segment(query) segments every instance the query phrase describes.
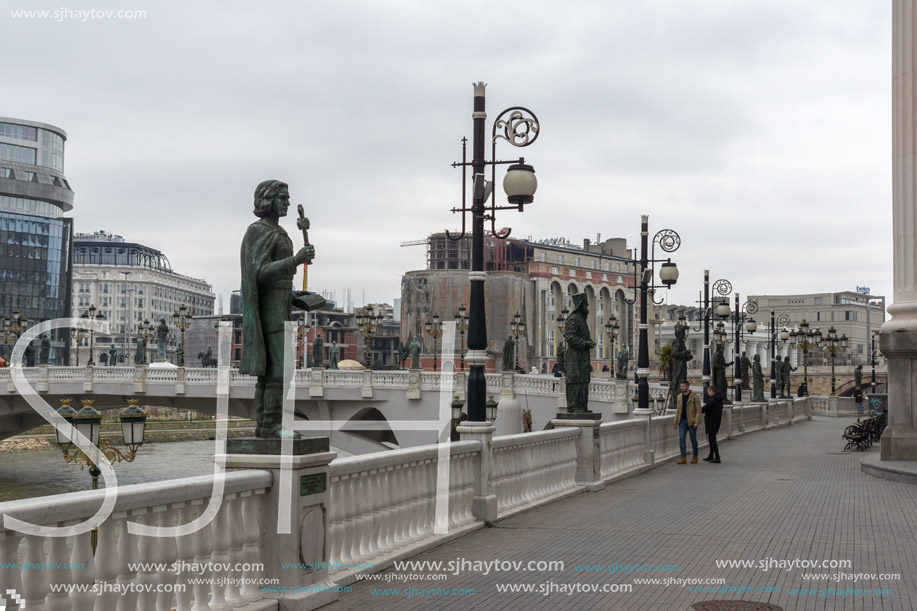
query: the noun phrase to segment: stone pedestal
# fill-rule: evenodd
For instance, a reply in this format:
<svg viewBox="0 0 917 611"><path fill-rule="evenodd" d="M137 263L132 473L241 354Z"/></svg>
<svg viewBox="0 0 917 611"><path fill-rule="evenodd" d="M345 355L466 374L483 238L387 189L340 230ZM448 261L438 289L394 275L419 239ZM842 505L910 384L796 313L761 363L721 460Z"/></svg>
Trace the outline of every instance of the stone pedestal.
<svg viewBox="0 0 917 611"><path fill-rule="evenodd" d="M43 364L39 366L39 372L36 387L37 392L48 392L49 376L49 368L48 364Z"/></svg>
<svg viewBox="0 0 917 611"><path fill-rule="evenodd" d="M421 369L410 369L408 375L408 387L406 391L406 398L410 400L419 400L421 397Z"/></svg>
<svg viewBox="0 0 917 611"><path fill-rule="evenodd" d="M467 422L455 428L460 435L462 440L479 440L482 444L481 459L479 465L479 472L475 474L474 491L472 502L472 514L474 518L487 522L496 522L498 506L497 498L491 489L491 479L493 455L492 444L494 433L497 429L489 422Z"/></svg>
<svg viewBox="0 0 917 611"><path fill-rule="evenodd" d="M561 377L562 378L556 378L557 382L557 388L559 393L557 399L557 408L561 411L565 411L567 407L566 392L566 385L565 378Z"/></svg>
<svg viewBox="0 0 917 611"><path fill-rule="evenodd" d="M364 370L363 375L361 393L361 398L367 399L371 399L373 397L372 374L372 370Z"/></svg>
<svg viewBox="0 0 917 611"><path fill-rule="evenodd" d="M323 381L323 374L324 368L320 367L313 367L310 374L309 394L310 398L320 398L324 396Z"/></svg>
<svg viewBox="0 0 917 611"><path fill-rule="evenodd" d="M581 433L577 440L577 460L575 480L578 485L584 486L587 491L596 491L604 489L604 483L601 476L600 427L602 423L601 415L592 412L572 413L558 413L552 423L555 428L564 427L580 427Z"/></svg>
<svg viewBox="0 0 917 611"><path fill-rule="evenodd" d="M176 376L175 393L178 394L185 394L186 371L184 367L179 367L176 373L177 377Z"/></svg>
<svg viewBox="0 0 917 611"><path fill-rule="evenodd" d="M83 386L83 392L93 392L94 366L87 366Z"/></svg>
<svg viewBox="0 0 917 611"><path fill-rule="evenodd" d="M643 462L648 465L653 465L655 461L655 450L653 449L652 420L654 414L653 410L636 408L633 412L635 418L646 418L645 439L645 446L643 454Z"/></svg>
<svg viewBox="0 0 917 611"><path fill-rule="evenodd" d="M515 373L504 371L502 374L502 381L501 390L498 402L498 415L495 423L497 436L517 434L522 433L522 411L520 402L516 399L514 389Z"/></svg>
<svg viewBox="0 0 917 611"><path fill-rule="evenodd" d="M260 530L261 560L265 566L265 576L280 579L280 585L290 589L286 592L267 595L272 598L277 598L280 611L308 611L338 600L338 593L327 591L304 591L308 587L328 582L328 568L317 569L283 568L283 564L294 565L311 563L326 567L329 560L328 531L329 525L327 521L330 483L329 464L338 454L328 451L329 441L327 437L293 440L292 467L288 470L282 469L282 440L251 438L227 440L227 454L217 456L216 460L229 470L260 469L272 471L273 485L264 500L260 517ZM284 528L278 518L281 506L289 513L291 532L281 533ZM290 487L283 491L282 480L289 477Z"/></svg>
<svg viewBox="0 0 917 611"><path fill-rule="evenodd" d="M917 381L917 333L907 332L885 333L883 328L883 333L880 337L881 350L888 360L888 425L883 434L880 443L880 455L882 461L917 461Z"/></svg>
<svg viewBox="0 0 917 611"><path fill-rule="evenodd" d="M626 414L630 412L631 404L631 383L625 379L616 379L614 387L613 413L618 414Z"/></svg>
<svg viewBox="0 0 917 611"><path fill-rule="evenodd" d="M133 393L145 393L147 376L147 365L136 365L134 369L133 384Z"/></svg>
<svg viewBox="0 0 917 611"><path fill-rule="evenodd" d="M722 427L726 427L725 428L727 435L727 439L734 439L733 430L733 407L724 407L722 417Z"/></svg>

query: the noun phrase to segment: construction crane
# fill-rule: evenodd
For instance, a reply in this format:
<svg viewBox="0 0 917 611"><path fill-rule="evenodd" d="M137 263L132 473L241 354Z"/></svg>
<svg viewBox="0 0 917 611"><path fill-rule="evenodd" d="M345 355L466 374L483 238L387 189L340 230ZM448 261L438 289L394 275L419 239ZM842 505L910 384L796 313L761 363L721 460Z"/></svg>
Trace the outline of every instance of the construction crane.
<svg viewBox="0 0 917 611"><path fill-rule="evenodd" d="M402 242L399 246L403 247L418 246L427 245L428 241L427 239L422 239L420 240L415 240Z"/></svg>

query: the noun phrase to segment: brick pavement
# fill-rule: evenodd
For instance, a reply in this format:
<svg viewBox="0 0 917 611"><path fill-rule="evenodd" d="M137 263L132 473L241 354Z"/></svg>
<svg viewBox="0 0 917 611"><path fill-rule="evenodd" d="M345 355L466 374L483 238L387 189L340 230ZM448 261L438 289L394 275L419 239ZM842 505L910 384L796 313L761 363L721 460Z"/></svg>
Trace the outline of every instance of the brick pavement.
<svg viewBox="0 0 917 611"><path fill-rule="evenodd" d="M842 453L841 432L851 419L818 417L811 422L760 432L721 443L722 465L669 463L647 473L609 485L603 492L581 494L499 521L494 528L479 530L412 559L416 561L559 560L565 563L564 571L463 572L444 581L427 578L418 581L358 582L335 603L322 609L329 611L384 609L476 609L536 611L544 609L687 610L696 601L734 599L771 603L789 610L909 610L917 607L917 487L870 477L859 470L860 453ZM851 568L809 571L802 569L716 568L715 560L766 559L851 560ZM653 578L724 578L727 585L772 588L772 593L731 593L691 592L687 586L637 584L634 579ZM604 593L497 593L497 584L532 584L538 588L549 584L633 584L632 592ZM901 573L901 581L803 581L802 574L811 572L842 573ZM577 572L573 565L678 565L678 571L666 573ZM474 589L474 596L375 596L370 588ZM891 596L823 596L827 588L892 588ZM382 576L435 572L388 569ZM818 589L818 595L790 594L789 588Z"/></svg>

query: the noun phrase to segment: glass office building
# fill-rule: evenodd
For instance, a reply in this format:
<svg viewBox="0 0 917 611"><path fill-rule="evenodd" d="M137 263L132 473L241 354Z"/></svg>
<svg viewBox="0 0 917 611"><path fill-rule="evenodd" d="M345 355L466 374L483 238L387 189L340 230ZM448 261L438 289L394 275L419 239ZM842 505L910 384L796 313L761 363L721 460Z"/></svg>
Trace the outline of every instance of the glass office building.
<svg viewBox="0 0 917 611"><path fill-rule="evenodd" d="M59 128L38 122L0 117L0 319L13 316L16 311L29 321L29 326L37 322L69 316L72 268L72 220L62 215L72 210L74 195L64 174L64 148L66 133ZM63 363L66 359L69 331L62 329L52 333L51 363ZM4 354L9 354L9 346L4 346Z"/></svg>

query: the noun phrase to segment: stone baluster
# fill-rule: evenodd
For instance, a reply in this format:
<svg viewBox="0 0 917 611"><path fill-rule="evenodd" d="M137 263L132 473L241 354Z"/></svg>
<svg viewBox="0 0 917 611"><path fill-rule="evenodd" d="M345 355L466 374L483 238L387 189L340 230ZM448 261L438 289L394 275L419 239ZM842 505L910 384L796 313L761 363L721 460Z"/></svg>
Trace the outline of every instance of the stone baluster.
<svg viewBox="0 0 917 611"><path fill-rule="evenodd" d="M356 558L364 558L370 555L369 539L371 538L372 517L371 513L372 507L371 491L369 487L368 477L366 473L354 474L355 498L356 502L355 519L355 534L358 544Z"/></svg>
<svg viewBox="0 0 917 611"><path fill-rule="evenodd" d="M383 486L381 470L373 467L366 476L370 493L368 513L369 521L368 543L370 555L375 556L380 552L380 541L382 533L385 527L381 520L382 490Z"/></svg>
<svg viewBox="0 0 917 611"><path fill-rule="evenodd" d="M178 555L175 537L158 537L153 540L158 552L158 563L170 567L176 562ZM155 611L170 611L172 606L173 592L158 592L155 598ZM160 528L168 528L174 526L176 511L170 507L160 512L158 518ZM177 581L175 573L171 569L164 572L157 572L157 584L172 586Z"/></svg>
<svg viewBox="0 0 917 611"><path fill-rule="evenodd" d="M357 514L359 501L356 497L359 490L354 473L342 477L342 495L344 500L345 512L343 523L344 527L344 541L342 557L344 562L352 562L360 556L359 545L360 536L359 527L361 523Z"/></svg>
<svg viewBox="0 0 917 611"><path fill-rule="evenodd" d="M12 568L5 570L0 570L0 595L5 597L8 611L18 611L19 605L6 596L7 590L12 590L21 595L23 591L21 580L21 570ZM19 548L22 536L14 531L0 531L0 562L10 565L17 564L19 560Z"/></svg>
<svg viewBox="0 0 917 611"><path fill-rule="evenodd" d="M22 573L22 589L20 593L22 597L21 607L30 611L35 610L46 611L45 600L49 588L46 573L42 571L27 570ZM43 547L44 543L43 538L29 535L25 537L26 552L24 562L30 565L41 565L45 560Z"/></svg>
<svg viewBox="0 0 917 611"><path fill-rule="evenodd" d="M259 537L260 529L260 513L262 496L249 493L242 500L242 524L244 531L244 541L243 548L245 561L251 568L243 574L249 582L243 586L241 592L246 601L257 601L263 599L263 593L260 587L252 582L265 576L259 571L253 567L262 563L260 541Z"/></svg>
<svg viewBox="0 0 917 611"><path fill-rule="evenodd" d="M138 549L138 536L127 532L127 515L116 515L111 519L116 519L119 534L117 546L120 565L120 571L117 579L117 583L124 586L137 583L137 573L136 568L131 568L132 564L141 562ZM119 597L117 611L132 611L138 608L137 603L138 592L130 591ZM149 557L141 561L150 562Z"/></svg>
<svg viewBox="0 0 917 611"><path fill-rule="evenodd" d="M69 569L54 567L63 567L68 561L67 539L63 537L50 537L49 542L47 578L50 584L64 584L70 582L71 573ZM47 611L71 611L71 606L67 591L49 591L45 603Z"/></svg>
<svg viewBox="0 0 917 611"><path fill-rule="evenodd" d="M176 611L190 611L192 607L192 590L190 580L192 573L188 567L194 562L194 538L193 534L177 536L176 541L176 561L179 565L175 581L177 585L182 586L176 589L175 595L176 605ZM194 510L190 503L185 503L179 508L178 519L178 525L186 525L194 521Z"/></svg>
<svg viewBox="0 0 917 611"><path fill-rule="evenodd" d="M138 555L142 563L157 563L159 555L156 546L156 539L148 536L137 536ZM143 590L152 589L158 581L158 575L154 569L140 567L137 574L137 582L143 586ZM137 595L137 610L142 611L155 611L156 592L139 591ZM156 525L156 515L147 513L142 515L138 515L135 521L139 524L150 525Z"/></svg>
<svg viewBox="0 0 917 611"><path fill-rule="evenodd" d="M394 471L394 467L390 465L380 470L380 492L381 506L379 515L380 522L382 526L379 542L380 549L388 550L394 547L393 528L393 505L394 495L390 485L392 475Z"/></svg>
<svg viewBox="0 0 917 611"><path fill-rule="evenodd" d="M243 575L240 567L244 562L243 546L244 542L244 532L240 505L241 501L236 494L226 498L226 518L230 536L229 561L232 566L227 573L232 581L227 587L226 594L227 601L232 607L242 606L245 602L239 583Z"/></svg>
<svg viewBox="0 0 917 611"><path fill-rule="evenodd" d="M330 480L328 489L329 495L329 502L327 519L329 524L328 533L329 559L332 564L342 562L343 532L343 500L341 494L341 481L339 476Z"/></svg>
<svg viewBox="0 0 917 611"><path fill-rule="evenodd" d="M229 549L231 544L230 525L227 520L227 506L225 499L211 524L213 545L210 560L215 564L227 565L230 561ZM222 611L231 609L231 605L226 600L227 585L216 583L217 579L225 576L213 571L207 571L205 577L214 577L214 582L211 587L211 595L210 606L213 611Z"/></svg>
<svg viewBox="0 0 917 611"><path fill-rule="evenodd" d="M393 543L396 547L400 547L406 540L407 527L409 522L406 511L408 499L408 492L405 488L405 484L404 475L405 469L403 465L395 465L391 474L392 480L391 488L393 509L392 516L394 529L393 532Z"/></svg>
<svg viewBox="0 0 917 611"><path fill-rule="evenodd" d="M194 565L203 566L211 560L210 556L211 550L210 543L212 540L211 525L209 524L192 534L194 545ZM199 572L194 576L198 579L198 583L193 585L193 593L194 603L192 607L192 611L212 611L209 604L210 588L208 584L200 583L201 580L213 577L210 571L206 572ZM202 501L197 504L199 508L198 513L201 514L205 509Z"/></svg>
<svg viewBox="0 0 917 611"><path fill-rule="evenodd" d="M95 564L91 544L91 533L87 532L73 537L73 546L70 557L71 569L71 581L74 585L91 586L95 579ZM70 608L74 611L92 611L96 595L90 591L79 592L75 587L70 594Z"/></svg>

